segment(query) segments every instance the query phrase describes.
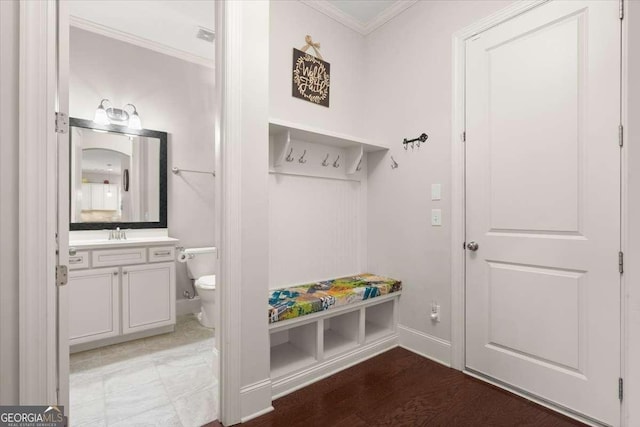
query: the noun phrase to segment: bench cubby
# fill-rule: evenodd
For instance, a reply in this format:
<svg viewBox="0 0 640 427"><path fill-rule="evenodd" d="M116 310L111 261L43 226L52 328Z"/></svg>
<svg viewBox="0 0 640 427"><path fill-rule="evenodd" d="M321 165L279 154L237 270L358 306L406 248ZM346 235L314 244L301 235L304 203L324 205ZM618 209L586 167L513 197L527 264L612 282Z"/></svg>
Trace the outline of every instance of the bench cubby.
<svg viewBox="0 0 640 427"><path fill-rule="evenodd" d="M314 322L274 332L270 335L271 343L271 376L276 377L288 373L294 372L314 364L318 360L317 333L317 326Z"/></svg>
<svg viewBox="0 0 640 427"><path fill-rule="evenodd" d="M397 307L401 292L395 292L390 294L279 322L270 324L272 395L274 399L280 397L397 346Z"/></svg>
<svg viewBox="0 0 640 427"><path fill-rule="evenodd" d="M393 310L393 304L389 302L377 304L365 308L365 342L371 342L395 332L395 322Z"/></svg>
<svg viewBox="0 0 640 427"><path fill-rule="evenodd" d="M328 318L322 319L323 329L323 360L353 349L359 345L359 332L360 310L349 312Z"/></svg>

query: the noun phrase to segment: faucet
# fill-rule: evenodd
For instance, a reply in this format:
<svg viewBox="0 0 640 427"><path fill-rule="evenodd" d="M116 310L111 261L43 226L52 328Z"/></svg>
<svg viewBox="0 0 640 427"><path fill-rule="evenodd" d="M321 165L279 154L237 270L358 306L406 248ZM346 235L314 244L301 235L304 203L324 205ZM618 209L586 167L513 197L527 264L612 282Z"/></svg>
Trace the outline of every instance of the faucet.
<svg viewBox="0 0 640 427"><path fill-rule="evenodd" d="M120 230L120 227L118 227L114 230L110 230L109 233L109 240L125 240L127 239L125 230Z"/></svg>

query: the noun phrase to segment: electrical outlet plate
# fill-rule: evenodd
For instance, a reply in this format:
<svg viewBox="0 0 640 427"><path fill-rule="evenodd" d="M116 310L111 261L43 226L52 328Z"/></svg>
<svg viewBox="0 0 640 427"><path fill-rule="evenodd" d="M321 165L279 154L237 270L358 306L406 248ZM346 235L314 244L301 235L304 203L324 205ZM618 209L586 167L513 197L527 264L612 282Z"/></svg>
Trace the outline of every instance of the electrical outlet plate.
<svg viewBox="0 0 640 427"><path fill-rule="evenodd" d="M432 209L431 214L431 225L434 226L441 226L442 224L442 214L441 209Z"/></svg>
<svg viewBox="0 0 640 427"><path fill-rule="evenodd" d="M431 309L431 313L430 317L433 322L440 322L440 305L436 302L432 302Z"/></svg>
<svg viewBox="0 0 640 427"><path fill-rule="evenodd" d="M433 201L437 201L441 200L441 184L431 184L431 200Z"/></svg>

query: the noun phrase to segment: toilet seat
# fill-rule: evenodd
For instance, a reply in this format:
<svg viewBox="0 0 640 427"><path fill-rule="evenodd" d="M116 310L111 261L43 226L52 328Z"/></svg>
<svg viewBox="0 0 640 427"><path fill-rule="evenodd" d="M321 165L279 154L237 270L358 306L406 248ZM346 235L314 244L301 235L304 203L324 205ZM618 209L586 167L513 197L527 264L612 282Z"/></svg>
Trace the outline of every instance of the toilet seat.
<svg viewBox="0 0 640 427"><path fill-rule="evenodd" d="M195 281L195 286L201 289L210 290L215 290L216 286L216 276L214 275L206 275L199 278Z"/></svg>

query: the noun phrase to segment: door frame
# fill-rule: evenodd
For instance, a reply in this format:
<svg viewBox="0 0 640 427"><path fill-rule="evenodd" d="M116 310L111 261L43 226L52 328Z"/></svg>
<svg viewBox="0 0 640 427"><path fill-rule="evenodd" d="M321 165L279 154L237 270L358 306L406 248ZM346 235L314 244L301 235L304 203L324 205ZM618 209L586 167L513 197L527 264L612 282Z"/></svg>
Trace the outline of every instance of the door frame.
<svg viewBox="0 0 640 427"><path fill-rule="evenodd" d="M20 1L19 46L19 216L19 320L19 404L68 404L68 355L60 358L57 346L57 333L58 323L56 294L55 267L58 263L66 265L66 252L58 261L57 246L67 252L68 243L56 241L56 232L68 233L68 214L66 204L58 213L58 153L55 111L68 112L68 100L57 101L58 25L65 26L65 0ZM218 336L220 355L220 374L219 419L227 426L240 421L240 362L239 322L235 321L241 302L239 287L223 287L219 290L220 306ZM218 114L216 118L216 171L216 211L226 213L216 218L219 273L223 279L231 272L237 274L241 269L240 261L227 257L240 230L222 204L237 202L239 197L230 187L238 178L231 167L225 174L225 165L240 160L237 150L220 150L225 140L242 126L241 117ZM232 55L233 63L216 69L216 98L224 108L239 108L238 83L227 78L242 66L239 56L229 54L240 50L240 39L225 36L225 30L233 36L242 22L236 6L216 2L216 21L219 26L216 32L216 60L225 62ZM58 372L67 379L61 381L58 397Z"/></svg>
<svg viewBox="0 0 640 427"><path fill-rule="evenodd" d="M57 386L57 289L54 271L58 261L56 253L57 212L57 168L58 156L55 118L57 75L57 5L55 0L38 2L20 2L19 97L19 252L19 404L58 404Z"/></svg>
<svg viewBox="0 0 640 427"><path fill-rule="evenodd" d="M584 419L542 400L499 382L489 380L466 371L465 324L466 308L465 275L466 251L463 245L466 239L466 199L465 176L466 167L465 150L465 72L466 68L465 47L466 41L480 33L505 22L551 0L524 0L517 1L503 9L454 33L452 40L452 94L453 98L452 107L451 150L452 162L451 251L451 367L510 391L516 394L591 425L591 420ZM629 313L629 306L625 298L621 298L621 377L624 378L628 368L627 345L630 339L627 332ZM623 178L621 185L621 238L621 251L627 250L627 241L625 237L627 228L627 187ZM628 399L623 399L621 406L621 426L631 425L625 415L628 414ZM621 87L622 94L621 105L621 118L626 123L627 109L626 91ZM627 61L622 50L622 85L626 88L627 70ZM621 153L621 177L626 176L627 154L624 148ZM622 44L627 47L627 20L622 20ZM627 295L627 286L624 275L621 275L621 295ZM627 2L621 3L626 15Z"/></svg>

